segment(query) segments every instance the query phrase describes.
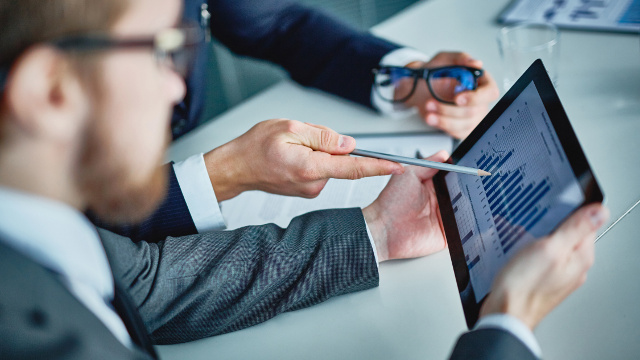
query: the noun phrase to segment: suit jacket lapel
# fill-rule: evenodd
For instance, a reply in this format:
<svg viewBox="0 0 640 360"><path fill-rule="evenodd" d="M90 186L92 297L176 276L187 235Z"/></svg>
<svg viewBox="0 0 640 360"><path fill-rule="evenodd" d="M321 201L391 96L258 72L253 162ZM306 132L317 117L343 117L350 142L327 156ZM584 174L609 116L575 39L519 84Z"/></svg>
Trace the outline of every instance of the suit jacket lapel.
<svg viewBox="0 0 640 360"><path fill-rule="evenodd" d="M138 311L129 298L125 291L124 292L116 280L114 290L114 299L112 303L116 311L124 323L129 333L132 340L136 345L145 350L156 359L158 358L150 338Z"/></svg>

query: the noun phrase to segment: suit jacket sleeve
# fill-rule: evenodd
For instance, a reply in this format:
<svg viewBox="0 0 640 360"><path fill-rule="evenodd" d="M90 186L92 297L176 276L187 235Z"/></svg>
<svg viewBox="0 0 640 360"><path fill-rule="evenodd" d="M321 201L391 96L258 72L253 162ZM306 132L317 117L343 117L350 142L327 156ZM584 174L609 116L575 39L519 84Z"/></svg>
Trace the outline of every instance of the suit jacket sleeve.
<svg viewBox="0 0 640 360"><path fill-rule="evenodd" d="M458 339L449 360L466 360L470 359L479 360L483 359L492 360L508 359L531 360L536 360L537 358L526 345L519 340L513 335L507 331L499 329L479 329L464 334Z"/></svg>
<svg viewBox="0 0 640 360"><path fill-rule="evenodd" d="M197 234L197 230L193 221L187 205L177 180L172 164L168 164L164 166L169 175L167 192L165 198L157 210L145 220L137 224L119 225L112 225L98 218L95 214L89 213L87 215L95 225L120 235L128 237L134 241L144 240L154 242L161 240L169 236L181 236Z"/></svg>
<svg viewBox="0 0 640 360"><path fill-rule="evenodd" d="M382 57L399 46L374 36L369 33L358 31L317 10L286 0L263 0L259 2L248 0L223 1L219 0L209 0L209 6L212 14L211 23L212 34L233 51L237 53L267 60L280 65L289 72L291 77L302 85L315 87L372 108L371 93L373 81L372 68L378 65Z"/></svg>
<svg viewBox="0 0 640 360"><path fill-rule="evenodd" d="M138 307L150 334L157 344L173 344L238 330L263 322L283 312L304 308L338 295L370 288L378 285L378 272L361 209L343 209L312 212L293 219L288 228L282 229L273 224L247 227L231 231L221 231L180 238L168 238L157 243L140 242L136 243L103 230L100 232L115 277L127 290Z"/></svg>

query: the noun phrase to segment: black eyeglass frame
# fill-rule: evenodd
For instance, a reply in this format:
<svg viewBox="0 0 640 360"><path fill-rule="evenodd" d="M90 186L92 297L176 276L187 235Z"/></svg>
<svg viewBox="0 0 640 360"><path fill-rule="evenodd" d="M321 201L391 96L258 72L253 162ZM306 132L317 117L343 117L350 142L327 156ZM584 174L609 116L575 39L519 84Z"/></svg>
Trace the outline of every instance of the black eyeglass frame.
<svg viewBox="0 0 640 360"><path fill-rule="evenodd" d="M62 51L77 51L81 52L90 51L98 51L114 49L122 49L149 48L153 50L156 57L159 62L164 62L172 55L189 48L193 48L193 50L206 42L206 35L199 25L188 23L179 26L163 30L154 35L146 37L122 38L116 38L110 35L102 34L88 34L67 36L54 40L45 42ZM7 80L11 67L20 54L19 54L5 66L0 67L0 94L4 92ZM194 57L183 72L176 68L174 64L171 68L183 76L187 75L189 70L193 65Z"/></svg>
<svg viewBox="0 0 640 360"><path fill-rule="evenodd" d="M419 79L424 79L431 94L437 101L447 104L455 104L455 102L444 100L437 96L434 92L428 77L435 72L438 71L453 69L459 69L461 68L470 71L474 77L474 91L477 87L478 80L484 73L485 70L471 67L454 65L447 66L432 68L410 68L398 66L379 66L371 70L373 71L374 77L374 89L383 100L393 103L402 103L408 100L415 92L417 85ZM408 95L400 99L388 99L383 96L378 88L379 86L375 80L375 76L379 75L386 70L392 70L395 69L401 69L409 72L412 74L407 78L412 78L414 79L412 88Z"/></svg>

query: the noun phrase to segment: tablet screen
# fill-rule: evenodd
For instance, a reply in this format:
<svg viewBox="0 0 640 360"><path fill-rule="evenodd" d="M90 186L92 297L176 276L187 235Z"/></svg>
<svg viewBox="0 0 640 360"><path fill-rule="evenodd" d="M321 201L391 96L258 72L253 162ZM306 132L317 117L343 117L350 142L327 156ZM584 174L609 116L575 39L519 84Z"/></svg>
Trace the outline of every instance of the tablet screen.
<svg viewBox="0 0 640 360"><path fill-rule="evenodd" d="M544 105L535 83L531 81L491 126L459 160L457 164L481 169L491 172L493 176L481 177L450 173L445 176L448 191L475 299L478 303L489 293L494 279L498 272L517 251L535 239L547 234L585 201L585 195L575 175Z"/></svg>

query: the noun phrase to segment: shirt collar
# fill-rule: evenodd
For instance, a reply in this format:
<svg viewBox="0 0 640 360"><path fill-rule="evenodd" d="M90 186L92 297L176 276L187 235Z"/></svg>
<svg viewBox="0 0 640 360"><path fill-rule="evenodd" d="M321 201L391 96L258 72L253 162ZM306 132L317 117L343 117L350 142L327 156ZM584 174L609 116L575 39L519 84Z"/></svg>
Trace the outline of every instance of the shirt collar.
<svg viewBox="0 0 640 360"><path fill-rule="evenodd" d="M61 275L68 281L79 282L93 288L105 299L112 299L114 290L112 273L104 249L94 226L81 212L63 203L0 186L0 230L1 240L41 265Z"/></svg>

